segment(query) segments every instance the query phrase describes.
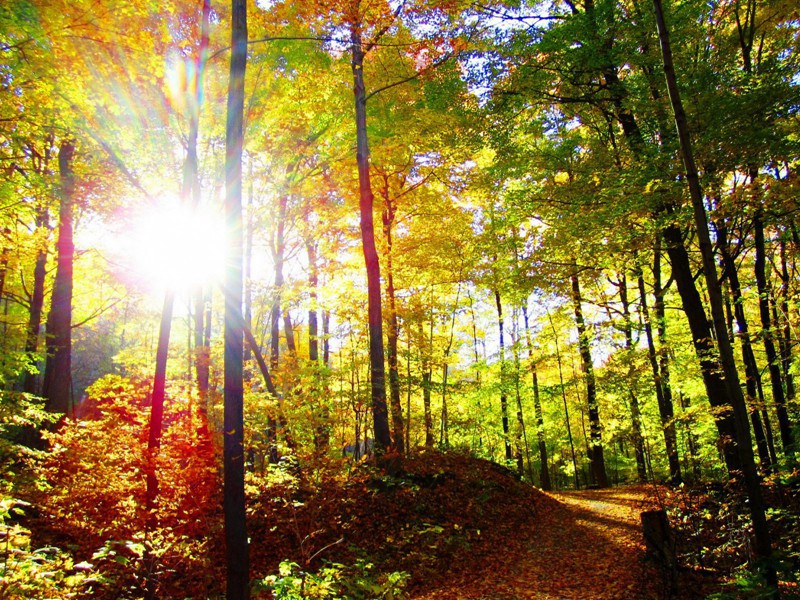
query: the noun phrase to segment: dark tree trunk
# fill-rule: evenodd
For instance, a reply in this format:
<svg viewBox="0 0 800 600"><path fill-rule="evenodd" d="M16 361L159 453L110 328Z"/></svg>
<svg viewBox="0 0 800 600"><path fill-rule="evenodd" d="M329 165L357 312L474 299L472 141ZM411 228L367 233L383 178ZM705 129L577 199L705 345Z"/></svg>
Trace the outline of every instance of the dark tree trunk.
<svg viewBox="0 0 800 600"><path fill-rule="evenodd" d="M506 369L504 339L504 324L501 299L499 291L495 289L494 293L498 318L499 342L500 366L500 392L501 416L505 449L505 457L506 461L512 461L512 451L510 442L509 431L508 404L506 386Z"/></svg>
<svg viewBox="0 0 800 600"><path fill-rule="evenodd" d="M242 237L242 162L243 138L244 83L247 53L247 6L245 0L232 0L232 28L230 74L227 103L225 175L226 173L226 194L225 211L227 227L227 239L226 274L224 292L225 305L224 324L224 446L223 450L224 488L223 504L227 567L226 599L239 600L249 597L249 557L245 507L243 431L243 324L242 305L243 283L242 262L243 258Z"/></svg>
<svg viewBox="0 0 800 600"><path fill-rule="evenodd" d="M400 383L398 367L398 348L399 328L394 283L393 260L393 236L392 231L395 219L396 208L390 194L387 176L384 176L383 197L383 231L387 246L386 257L386 292L389 303L388 328L387 336L390 400L395 451L401 453L405 452L404 441L404 425L400 395Z"/></svg>
<svg viewBox="0 0 800 600"><path fill-rule="evenodd" d="M620 299L623 309L623 327L625 338L625 345L629 360L628 377L629 395L633 437L638 479L641 483L647 481L647 469L645 457L644 438L642 433L641 412L637 396L634 390L633 382L635 375L632 330L628 297L627 279L624 271L620 277L619 286ZM657 391L659 387L657 372L654 375ZM647 340L651 341L652 333ZM651 360L651 365L655 363Z"/></svg>
<svg viewBox="0 0 800 600"><path fill-rule="evenodd" d="M551 490L552 486L549 469L547 448L544 435L544 425L542 408L539 391L538 376L536 365L533 355L533 347L530 335L527 308L523 305L522 309L524 321L526 339L526 343L528 350L528 358L530 365L532 380L537 437L540 459L540 487L544 490Z"/></svg>
<svg viewBox="0 0 800 600"><path fill-rule="evenodd" d="M524 477L525 473L524 465L526 461L528 469L528 477L533 483L533 472L528 441L521 395L520 390L521 368L521 362L519 350L519 346L516 339L512 337L512 344L514 360L514 382L515 396L517 411L516 415L518 428L516 437L517 455L517 466L520 477ZM523 462L523 452L525 460Z"/></svg>
<svg viewBox="0 0 800 600"><path fill-rule="evenodd" d="M660 344L658 356L659 381L665 404L673 408L672 388L670 382L670 360L666 329L667 325L664 299L667 289L662 287L661 274L661 261L662 257L661 240L661 234L657 232L654 250L653 267L654 289L654 308L658 337ZM689 435L689 447L692 454L693 465L697 465L695 446L692 445L697 437L690 430Z"/></svg>
<svg viewBox="0 0 800 600"><path fill-rule="evenodd" d="M747 394L750 405L750 414L756 440L756 444L762 466L768 468L773 461L774 455L770 455L770 443L768 443L764 425L771 431L769 420L762 424L757 405L763 406L763 394L760 374L750 340L749 329L744 310L743 299L735 261L730 251L727 227L722 223L718 223L716 228L717 234L717 244L722 257L725 274L728 282L732 299L734 317L738 327L743 361L745 368Z"/></svg>
<svg viewBox="0 0 800 600"><path fill-rule="evenodd" d="M736 434L733 415L726 384L720 372L720 368L703 303L694 281L692 268L680 229L674 223L662 230L672 268L672 274L682 301L683 309L690 327L693 343L699 362L709 402L714 410L714 417L719 437L719 445L729 473L735 473L741 469L740 460L735 446Z"/></svg>
<svg viewBox="0 0 800 600"><path fill-rule="evenodd" d="M25 350L30 360L34 360L38 348L44 302L45 281L46 277L47 247L42 239L42 245L37 252L34 270L33 284L30 302L28 329ZM29 370L25 375L24 388L25 393L37 394L37 374ZM47 209L41 208L37 217L36 222L37 230L47 226L48 214Z"/></svg>
<svg viewBox="0 0 800 600"><path fill-rule="evenodd" d="M701 251L704 275L709 296L712 318L728 395L733 408L737 450L744 477L755 538L755 548L758 555L766 563L765 574L768 584L777 590L777 578L774 568L768 564L772 553L769 528L766 520L765 509L755 465L749 430L747 410L738 379L732 348L726 334L722 299L709 232L702 191L693 155L688 123L679 93L672 57L669 34L665 22L661 0L653 0L654 9L662 53L664 72L675 121L692 204L694 220Z"/></svg>
<svg viewBox="0 0 800 600"><path fill-rule="evenodd" d="M789 303L788 301L790 280L787 262L786 243L782 239L780 243L781 275L782 282L781 291L781 309L783 321L783 326L781 329L780 342L781 362L786 389L786 399L787 405L791 404L795 398L795 393L794 378L790 370L792 359L791 349L792 347L791 330L789 318ZM776 318L776 328L779 321Z"/></svg>
<svg viewBox="0 0 800 600"><path fill-rule="evenodd" d="M580 288L577 274L573 272L570 277L572 285L572 293L576 323L579 339L579 347L583 370L586 381L587 399L590 428L589 455L591 471L595 482L601 488L608 487L609 483L606 473L604 461L602 439L602 429L596 395L596 384L593 369L589 338L586 329L582 312Z"/></svg>
<svg viewBox="0 0 800 600"><path fill-rule="evenodd" d="M371 393L373 423L376 453L381 454L388 450L392 443L389 426L386 395L380 285L380 265L375 243L373 211L374 198L370 182L369 165L369 149L367 132L366 105L367 99L363 75L364 51L362 47L360 24L354 23L351 27L352 58L351 62L354 84L355 109L357 140L357 160L359 179L360 226L367 278L368 296L368 314Z"/></svg>
<svg viewBox="0 0 800 600"><path fill-rule="evenodd" d="M46 399L45 408L51 412L66 414L70 410L71 386L71 328L74 248L73 237L73 215L75 180L72 162L75 150L74 142L67 140L61 143L59 151L60 195L58 239L57 246L57 266L47 330L48 352L44 378L43 395Z"/></svg>
<svg viewBox="0 0 800 600"><path fill-rule="evenodd" d="M151 400L151 412L149 426L146 479L146 508L149 512L154 509L158 493L158 482L156 472L156 460L162 436L165 395L166 374L174 301L174 292L170 290L166 293L162 310L156 356L156 363Z"/></svg>
<svg viewBox="0 0 800 600"><path fill-rule="evenodd" d="M297 348L294 335L294 331L289 311L286 309L283 314L284 331L286 339L287 348L287 352L292 360L296 362L297 358Z"/></svg>
<svg viewBox="0 0 800 600"><path fill-rule="evenodd" d="M698 445L697 436L694 432L692 426L694 421L690 421L684 431L687 439L687 445L689 453L690 465L692 472L694 482L700 481L701 474L698 456ZM681 391L678 391L678 403L684 413L688 411L690 404L689 399L685 397Z"/></svg>
<svg viewBox="0 0 800 600"><path fill-rule="evenodd" d="M781 375L781 367L773 339L773 332L770 311L770 291L767 283L765 269L766 254L764 236L764 229L762 209L759 208L753 220L755 243L755 273L759 297L759 309L762 327L762 335L766 356L775 406L778 419L780 435L785 454L793 451L793 438L791 425L787 411Z"/></svg>

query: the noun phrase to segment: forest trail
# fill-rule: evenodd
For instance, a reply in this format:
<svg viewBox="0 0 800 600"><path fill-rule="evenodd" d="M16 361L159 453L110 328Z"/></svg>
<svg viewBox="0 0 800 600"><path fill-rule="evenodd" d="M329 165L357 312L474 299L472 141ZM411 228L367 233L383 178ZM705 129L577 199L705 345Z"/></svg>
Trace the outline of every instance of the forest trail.
<svg viewBox="0 0 800 600"><path fill-rule="evenodd" d="M414 596L415 600L458 600L577 599L586 600L659 599L668 597L668 586L659 570L644 559L645 551L639 513L655 507L657 490L652 486L643 486L545 494L536 504L534 517L527 523L520 523L518 531L523 543L513 549L497 547L497 557L491 557L476 568L470 577L421 596ZM684 590L681 598L689 598L693 595Z"/></svg>

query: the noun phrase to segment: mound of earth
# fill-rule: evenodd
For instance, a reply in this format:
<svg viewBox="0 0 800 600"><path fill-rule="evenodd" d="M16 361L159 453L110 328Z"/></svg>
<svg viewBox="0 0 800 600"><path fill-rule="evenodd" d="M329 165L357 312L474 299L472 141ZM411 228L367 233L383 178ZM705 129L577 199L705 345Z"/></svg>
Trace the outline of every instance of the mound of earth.
<svg viewBox="0 0 800 600"><path fill-rule="evenodd" d="M388 476L365 464L354 467L347 477L336 471L325 472L312 482L306 481L294 489L291 480L262 489L250 504L248 527L251 541L251 565L254 578L275 573L280 562L287 559L299 564L303 570L314 570L326 561L347 564L366 558L381 572L404 571L410 575L408 590L412 596L439 589L465 589L494 571L507 569L507 559L525 551L530 543L538 516L557 506L558 502L529 485L520 482L508 469L491 462L459 455L428 451L404 459L401 473Z"/></svg>

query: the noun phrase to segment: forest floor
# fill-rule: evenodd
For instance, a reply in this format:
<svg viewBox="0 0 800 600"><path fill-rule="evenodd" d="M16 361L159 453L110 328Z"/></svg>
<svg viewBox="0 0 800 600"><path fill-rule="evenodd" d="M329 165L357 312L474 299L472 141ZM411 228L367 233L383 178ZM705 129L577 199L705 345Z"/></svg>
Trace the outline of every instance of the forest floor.
<svg viewBox="0 0 800 600"><path fill-rule="evenodd" d="M488 557L465 581L451 581L443 588L412 596L415 600L475 599L490 600L541 599L636 599L703 598L708 590L686 577L677 582L678 588L671 591L668 574L646 559L639 513L658 507L659 489L650 484L598 490L544 494L536 504L536 510L528 521L518 523L516 529L523 542L522 551L509 555L505 547L497 547L497 557Z"/></svg>

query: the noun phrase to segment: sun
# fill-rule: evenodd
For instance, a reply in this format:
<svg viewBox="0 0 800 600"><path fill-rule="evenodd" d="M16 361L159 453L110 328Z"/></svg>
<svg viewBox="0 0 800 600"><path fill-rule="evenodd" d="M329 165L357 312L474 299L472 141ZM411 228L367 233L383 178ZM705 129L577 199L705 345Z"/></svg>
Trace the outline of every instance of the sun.
<svg viewBox="0 0 800 600"><path fill-rule="evenodd" d="M188 206L176 198L165 198L134 215L128 229L120 233L123 239L119 241L126 254L126 261L130 266L136 279L143 280L152 288L159 290L171 290L178 293L188 291L200 286L214 285L223 282L225 271L225 251L224 218L221 212L204 207L195 208Z"/></svg>

